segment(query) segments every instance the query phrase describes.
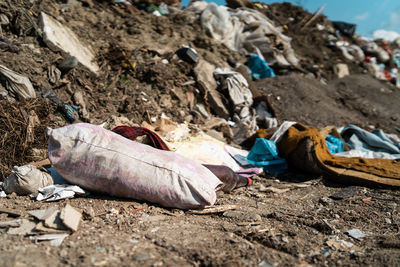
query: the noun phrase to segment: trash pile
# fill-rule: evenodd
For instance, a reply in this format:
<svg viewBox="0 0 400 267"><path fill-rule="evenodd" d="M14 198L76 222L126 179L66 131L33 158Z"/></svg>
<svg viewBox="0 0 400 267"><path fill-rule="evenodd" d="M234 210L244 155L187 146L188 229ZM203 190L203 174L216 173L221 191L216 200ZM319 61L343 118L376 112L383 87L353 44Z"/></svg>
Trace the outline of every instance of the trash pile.
<svg viewBox="0 0 400 267"><path fill-rule="evenodd" d="M0 227L8 229L7 234L13 235L28 236L35 243L42 241L49 241L50 246L60 246L65 238L69 236L73 232L77 231L81 220L82 215L80 211L77 210L67 203L60 211L55 205L47 209L33 210L28 211L29 219L24 218L22 219L18 219L8 220L0 223ZM0 213L8 214L11 217L25 217L24 215L9 209L0 208Z"/></svg>
<svg viewBox="0 0 400 267"><path fill-rule="evenodd" d="M192 1L188 7L180 8L177 1L33 1L23 0L0 4L0 142L2 146L0 166L1 182L0 196L5 200L17 195L40 205L55 201L67 205L29 210L18 219L0 221L5 233L28 236L33 242L50 241L51 246L61 246L63 240L77 230L83 214L68 203L74 199L89 199L93 196L126 199L168 209L190 210L191 214L225 214L234 206L217 205L221 199L240 190L247 190L249 199L262 192L285 193L291 189L271 187L254 187L254 180L275 179L296 173L319 176L332 183L392 188L400 188L400 130L397 100L400 95L400 44L362 38L355 33L355 25L342 22L330 22L322 13L323 7L313 14L287 3L270 5L245 1L227 1L227 7L201 1ZM346 240L328 239L330 247L342 248L350 245ZM358 229L352 229L346 234L358 240L367 236ZM0 207L0 213L16 215L8 209ZM240 226L257 226L257 220ZM300 184L297 188L308 187L312 184Z"/></svg>

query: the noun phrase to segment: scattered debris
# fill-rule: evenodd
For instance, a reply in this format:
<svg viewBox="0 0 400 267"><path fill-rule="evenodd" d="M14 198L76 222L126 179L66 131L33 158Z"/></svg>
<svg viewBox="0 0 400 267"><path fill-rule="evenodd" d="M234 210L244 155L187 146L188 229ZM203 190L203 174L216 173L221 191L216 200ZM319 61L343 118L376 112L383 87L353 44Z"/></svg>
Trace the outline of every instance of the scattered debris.
<svg viewBox="0 0 400 267"><path fill-rule="evenodd" d="M46 235L35 236L31 236L30 239L36 242L41 241L50 241L50 246L57 246L57 247L61 245L63 241L69 234L44 234Z"/></svg>
<svg viewBox="0 0 400 267"><path fill-rule="evenodd" d="M222 205L220 206L216 206L205 208L201 210L190 210L189 213L201 215L212 214L218 213L222 213L229 210L235 210L239 208L239 206L235 205Z"/></svg>
<svg viewBox="0 0 400 267"><path fill-rule="evenodd" d="M21 213L17 211L12 209L4 208L0 207L0 213L4 213L7 214L12 217L20 217L21 215Z"/></svg>
<svg viewBox="0 0 400 267"><path fill-rule="evenodd" d="M21 224L17 227L16 228L12 227L8 229L7 233L13 235L23 235L32 234L33 229L35 228L36 224L28 220L24 219L23 218Z"/></svg>
<svg viewBox="0 0 400 267"><path fill-rule="evenodd" d="M359 192L359 188L353 186L347 187L339 191L338 191L329 197L335 200L339 200L352 197L353 196Z"/></svg>
<svg viewBox="0 0 400 267"><path fill-rule="evenodd" d="M367 236L367 234L358 229L354 229L344 232L349 235L351 237L355 239L360 240L365 237Z"/></svg>
<svg viewBox="0 0 400 267"><path fill-rule="evenodd" d="M82 216L81 212L79 212L71 206L68 203L61 211L60 218L64 225L69 229L75 232L76 231L78 230L78 226Z"/></svg>
<svg viewBox="0 0 400 267"><path fill-rule="evenodd" d="M79 195L81 196L86 195L89 193L80 187L76 185L62 184L58 184L56 185L52 185L45 187L39 189L37 194L33 194L32 196L38 201L42 201L43 200L47 202L60 200L75 197L75 195Z"/></svg>
<svg viewBox="0 0 400 267"><path fill-rule="evenodd" d="M36 94L34 89L30 81L27 77L21 75L13 71L2 65L0 65L0 81L5 85L6 89L10 92L12 96L22 99L35 98Z"/></svg>

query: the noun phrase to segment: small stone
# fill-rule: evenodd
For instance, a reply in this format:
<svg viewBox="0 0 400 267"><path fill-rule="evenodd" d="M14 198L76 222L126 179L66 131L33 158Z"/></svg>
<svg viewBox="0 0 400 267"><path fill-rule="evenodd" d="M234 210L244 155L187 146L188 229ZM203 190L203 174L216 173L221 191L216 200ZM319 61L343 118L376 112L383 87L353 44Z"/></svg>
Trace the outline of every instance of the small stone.
<svg viewBox="0 0 400 267"><path fill-rule="evenodd" d="M288 238L284 236L281 238L282 242L287 243L289 242Z"/></svg>
<svg viewBox="0 0 400 267"><path fill-rule="evenodd" d="M385 218L385 222L388 224L392 224L392 223L391 219L387 218Z"/></svg>
<svg viewBox="0 0 400 267"><path fill-rule="evenodd" d="M331 204L333 202L332 199L331 199L327 197L322 197L319 199L319 203L320 203L325 206Z"/></svg>
<svg viewBox="0 0 400 267"><path fill-rule="evenodd" d="M138 261L142 261L150 259L150 255L146 253L139 253L141 254L137 254L133 255L133 260Z"/></svg>
<svg viewBox="0 0 400 267"><path fill-rule="evenodd" d="M95 216L95 212L93 208L93 206L92 208L91 206L87 208L87 209L83 212L91 218L94 218Z"/></svg>
<svg viewBox="0 0 400 267"><path fill-rule="evenodd" d="M254 221L252 222L261 221L262 219L262 218L259 214L253 213L251 213L247 215L248 222L249 221Z"/></svg>
<svg viewBox="0 0 400 267"><path fill-rule="evenodd" d="M337 192L330 196L330 198L337 200L340 200L345 198L349 198L353 196L359 192L359 189L357 187L351 186L349 187L347 187Z"/></svg>
<svg viewBox="0 0 400 267"><path fill-rule="evenodd" d="M72 205L67 204L61 211L60 218L65 226L69 229L73 231L77 231L82 215L81 213L71 206Z"/></svg>

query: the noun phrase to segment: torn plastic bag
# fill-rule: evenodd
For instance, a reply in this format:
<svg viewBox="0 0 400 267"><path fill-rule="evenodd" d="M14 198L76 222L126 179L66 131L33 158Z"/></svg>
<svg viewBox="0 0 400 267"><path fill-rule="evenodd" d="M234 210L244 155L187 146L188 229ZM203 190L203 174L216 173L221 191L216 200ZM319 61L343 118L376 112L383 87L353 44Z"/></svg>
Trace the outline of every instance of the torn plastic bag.
<svg viewBox="0 0 400 267"><path fill-rule="evenodd" d="M257 79L262 79L266 78L275 77L275 74L273 70L260 56L256 55L251 55L247 60L246 64L250 69L252 73L252 76Z"/></svg>
<svg viewBox="0 0 400 267"><path fill-rule="evenodd" d="M132 141L99 126L83 123L79 123L56 129L48 129L49 141L49 158L55 169L68 181L73 184L79 185L88 190L104 193L114 196L137 199L157 203L163 206L183 209L200 208L214 204L216 200L216 191L221 185L221 181L206 168L200 164L169 151L163 151Z"/></svg>
<svg viewBox="0 0 400 267"><path fill-rule="evenodd" d="M257 138L255 143L249 153L247 157L247 161L253 165L258 167L262 167L266 172L271 173L282 173L286 171L288 167L285 159L279 157L278 154L276 143L272 141L262 138Z"/></svg>
<svg viewBox="0 0 400 267"><path fill-rule="evenodd" d="M237 19L232 19L227 7L223 6L219 6L214 3L210 3L207 7L202 13L200 17L202 27L211 37L217 41L225 44L229 48L233 50L238 50L238 43L237 39L242 31L243 27L242 23Z"/></svg>
<svg viewBox="0 0 400 267"><path fill-rule="evenodd" d="M39 188L42 188L53 184L53 179L51 175L43 168L39 168L35 166L29 165L22 166L14 166L12 173L7 177L3 184L3 188L6 193L9 194L13 192L17 193L19 195L27 195L38 192Z"/></svg>
<svg viewBox="0 0 400 267"><path fill-rule="evenodd" d="M352 38L356 30L356 24L353 24L340 21L333 21L333 23L334 27L338 30L344 35Z"/></svg>
<svg viewBox="0 0 400 267"><path fill-rule="evenodd" d="M30 81L27 77L21 75L13 71L2 65L0 65L0 80L4 83L7 90L15 96L21 99L36 98L36 94L34 89Z"/></svg>

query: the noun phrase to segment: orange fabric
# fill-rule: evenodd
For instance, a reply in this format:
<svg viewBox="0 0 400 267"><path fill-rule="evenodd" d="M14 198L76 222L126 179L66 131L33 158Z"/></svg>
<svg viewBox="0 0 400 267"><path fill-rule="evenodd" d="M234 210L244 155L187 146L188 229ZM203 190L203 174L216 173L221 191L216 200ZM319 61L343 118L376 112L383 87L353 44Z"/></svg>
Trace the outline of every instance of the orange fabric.
<svg viewBox="0 0 400 267"><path fill-rule="evenodd" d="M290 127L290 128L278 144L279 153L282 157L289 158L290 154L294 152L303 139L310 139L313 144L312 152L315 158L319 161L319 165L323 171L334 172L335 175L341 175L341 174L361 180L365 179L372 182L395 186L400 186L400 160L380 159L368 159L356 157L350 158L340 157L336 157L329 152L324 139L316 128L308 127L298 123Z"/></svg>

